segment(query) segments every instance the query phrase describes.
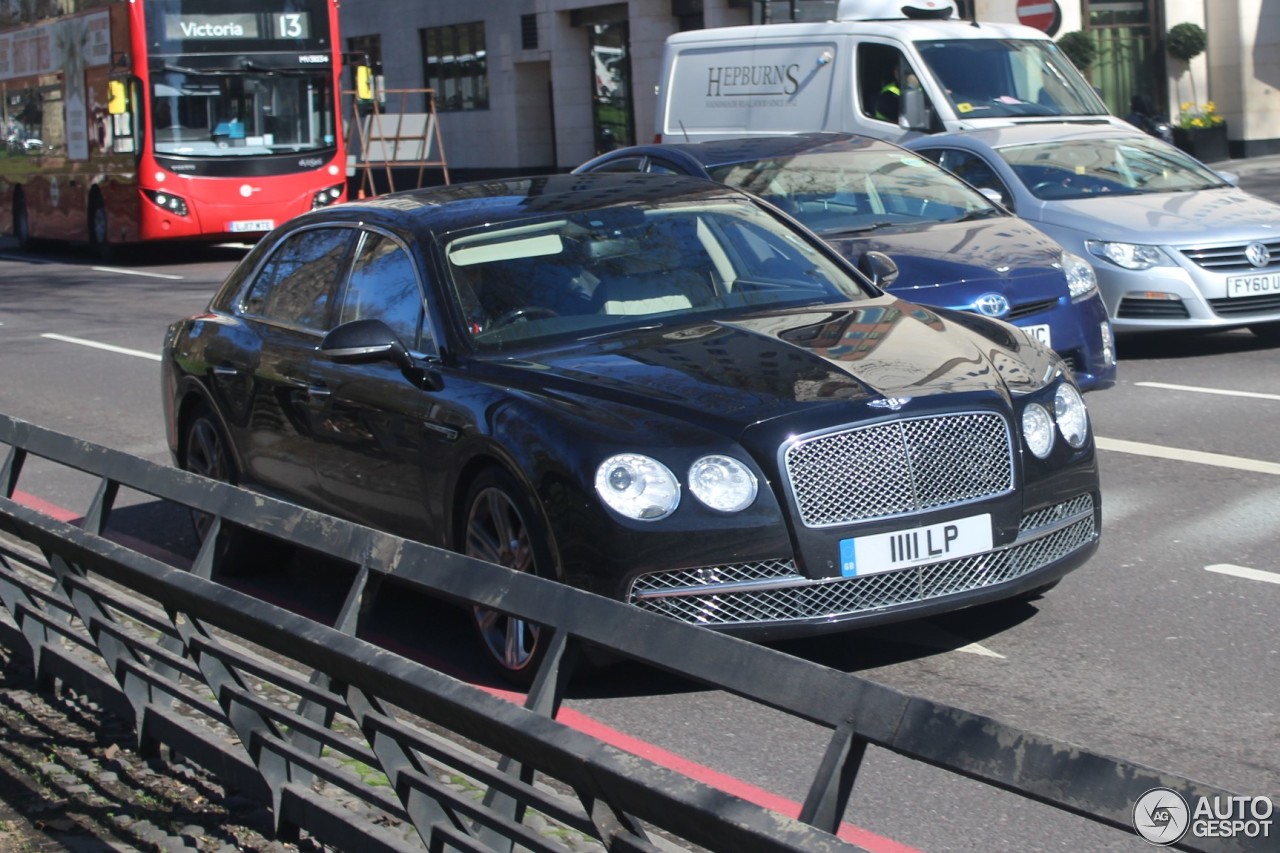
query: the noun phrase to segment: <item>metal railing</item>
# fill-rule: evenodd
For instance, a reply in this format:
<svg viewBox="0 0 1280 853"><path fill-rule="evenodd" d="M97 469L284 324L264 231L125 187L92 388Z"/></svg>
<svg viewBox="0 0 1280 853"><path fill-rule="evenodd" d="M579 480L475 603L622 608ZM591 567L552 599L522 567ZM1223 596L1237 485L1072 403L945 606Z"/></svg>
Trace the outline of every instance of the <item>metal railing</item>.
<svg viewBox="0 0 1280 853"><path fill-rule="evenodd" d="M83 441L0 415L0 553L0 643L30 657L44 688L77 691L136 724L140 750L164 746L215 773L223 782L270 804L282 840L306 834L342 850L560 850L591 845L620 852L679 847L716 850L813 851L858 849L837 837L865 751L871 744L1130 834L1133 802L1148 789L1167 786L1187 799L1232 795L1226 791L1049 738L778 652L544 580L379 532ZM724 691L826 729L830 736L797 819L780 814L593 739L554 719L584 643ZM547 627L552 643L523 707L360 638L361 621L385 590L508 612ZM336 619L328 625L214 582L220 548L231 530L321 553L349 567L351 580ZM122 489L212 515L213 529L189 568L172 565L117 540L108 524ZM16 501L24 465L34 458L90 475L96 487L82 520L63 522ZM1187 839L1176 850L1249 850L1249 839Z"/></svg>

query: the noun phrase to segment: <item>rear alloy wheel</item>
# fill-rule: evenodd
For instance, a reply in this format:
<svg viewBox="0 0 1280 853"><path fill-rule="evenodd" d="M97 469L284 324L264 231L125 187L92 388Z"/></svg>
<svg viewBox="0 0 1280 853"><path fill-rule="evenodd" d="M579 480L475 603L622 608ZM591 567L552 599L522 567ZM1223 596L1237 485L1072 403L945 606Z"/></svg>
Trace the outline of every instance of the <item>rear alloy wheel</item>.
<svg viewBox="0 0 1280 853"><path fill-rule="evenodd" d="M202 405L194 411L188 424L183 445L182 469L224 483L236 484L238 479L235 465L229 444L210 409ZM199 541L204 542L214 518L206 513L192 510L191 515L194 528Z"/></svg>
<svg viewBox="0 0 1280 853"><path fill-rule="evenodd" d="M550 560L538 513L524 491L508 473L491 468L478 476L468 493L462 542L463 554L518 571L547 577L542 570L549 568ZM484 648L509 681L525 686L530 685L545 652L544 630L539 625L503 612L477 606L473 608L475 623Z"/></svg>

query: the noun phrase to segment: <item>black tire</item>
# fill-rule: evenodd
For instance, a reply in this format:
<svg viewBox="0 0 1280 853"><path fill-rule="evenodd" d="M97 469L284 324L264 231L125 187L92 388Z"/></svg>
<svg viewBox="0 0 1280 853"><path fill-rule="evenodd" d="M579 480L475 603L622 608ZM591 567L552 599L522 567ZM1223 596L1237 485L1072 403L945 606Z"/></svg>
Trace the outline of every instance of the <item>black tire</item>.
<svg viewBox="0 0 1280 853"><path fill-rule="evenodd" d="M235 485L240 481L229 441L208 405L200 404L191 413L186 423L182 438L180 467L184 470L212 479ZM194 530L199 541L204 542L213 519L208 514L192 510L191 514Z"/></svg>
<svg viewBox="0 0 1280 853"><path fill-rule="evenodd" d="M33 242L30 233L30 226L27 208L25 202L25 196L22 190L18 189L13 196L12 229L20 250L29 252L33 247Z"/></svg>
<svg viewBox="0 0 1280 853"><path fill-rule="evenodd" d="M1280 345L1280 323L1266 323L1251 325L1249 329L1260 341L1273 346Z"/></svg>
<svg viewBox="0 0 1280 853"><path fill-rule="evenodd" d="M532 500L511 475L499 469L487 469L477 477L467 492L458 543L463 554L516 570L550 578L552 561L542 520ZM473 607L474 620L483 648L507 681L523 686L531 684L546 651L547 635L541 626L498 611Z"/></svg>
<svg viewBox="0 0 1280 853"><path fill-rule="evenodd" d="M110 239L109 222L105 206L100 195L95 191L91 197L88 213L88 230L91 248L94 254L100 259L106 261L112 260L116 254L116 248Z"/></svg>

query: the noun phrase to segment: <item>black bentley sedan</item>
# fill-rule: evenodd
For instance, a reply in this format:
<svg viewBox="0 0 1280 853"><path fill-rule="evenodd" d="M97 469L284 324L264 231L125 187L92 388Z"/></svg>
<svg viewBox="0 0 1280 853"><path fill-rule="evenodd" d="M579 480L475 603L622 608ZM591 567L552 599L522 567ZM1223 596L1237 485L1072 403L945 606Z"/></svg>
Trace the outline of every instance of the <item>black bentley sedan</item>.
<svg viewBox="0 0 1280 853"><path fill-rule="evenodd" d="M178 466L402 535L590 590L681 620L764 640L902 619L1045 590L1095 552L1100 536L1099 482L1089 417L1071 372L1056 353L1016 326L964 312L922 307L885 294L819 239L758 198L717 183L682 177L602 174L527 178L419 190L340 205L300 216L266 236L233 271L204 312L171 325L162 364L168 440ZM539 627L483 609L474 615L486 648L509 678L528 678L543 648Z"/></svg>

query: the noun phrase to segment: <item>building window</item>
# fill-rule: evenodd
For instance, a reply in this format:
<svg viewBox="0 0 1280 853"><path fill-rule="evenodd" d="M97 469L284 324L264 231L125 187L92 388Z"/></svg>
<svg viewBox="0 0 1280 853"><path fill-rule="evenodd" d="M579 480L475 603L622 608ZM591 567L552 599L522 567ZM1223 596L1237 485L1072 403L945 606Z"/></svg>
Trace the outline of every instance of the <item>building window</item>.
<svg viewBox="0 0 1280 853"><path fill-rule="evenodd" d="M367 59L369 65L375 74L382 74L381 36L377 34L355 36L348 39L348 52L360 55Z"/></svg>
<svg viewBox="0 0 1280 853"><path fill-rule="evenodd" d="M425 85L434 91L438 110L445 111L488 109L489 103L484 26L482 22L430 28L421 30Z"/></svg>

